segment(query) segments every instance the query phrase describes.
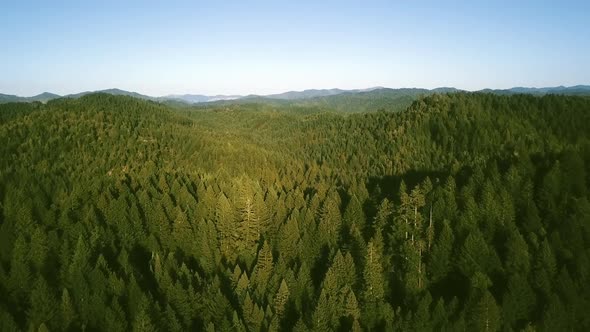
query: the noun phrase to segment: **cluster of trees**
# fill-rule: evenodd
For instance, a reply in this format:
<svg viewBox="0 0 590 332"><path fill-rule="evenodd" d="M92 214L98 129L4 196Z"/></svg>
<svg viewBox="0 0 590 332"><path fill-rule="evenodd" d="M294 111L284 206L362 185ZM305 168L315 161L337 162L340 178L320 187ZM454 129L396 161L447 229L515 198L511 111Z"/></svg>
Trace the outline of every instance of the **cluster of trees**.
<svg viewBox="0 0 590 332"><path fill-rule="evenodd" d="M225 106L233 106L237 105L242 106L257 104L257 107L263 106L278 107L283 110L288 109L308 110L312 109L326 111L331 111L341 113L355 113L372 112L380 110L386 110L389 112L396 112L404 110L416 100L422 97L436 93L458 91L452 88L440 88L432 90L413 88L392 89L386 88L376 88L369 91L350 91L327 96L305 97L299 92L293 93L300 96L292 99L285 99L271 98L263 96L254 97L254 96L233 100L227 100L212 102L206 104L202 104L201 108L206 108ZM184 106L177 103L166 102L171 105L174 104L180 106Z"/></svg>
<svg viewBox="0 0 590 332"><path fill-rule="evenodd" d="M423 97L403 111L350 114L326 112L322 107L257 104L214 105L207 108L177 108L129 97L98 94L41 103L0 105L0 287L0 330L103 330L312 331L409 330L542 331L589 330L590 321L584 309L590 306L590 136L590 99L582 97L473 94L458 93Z"/></svg>

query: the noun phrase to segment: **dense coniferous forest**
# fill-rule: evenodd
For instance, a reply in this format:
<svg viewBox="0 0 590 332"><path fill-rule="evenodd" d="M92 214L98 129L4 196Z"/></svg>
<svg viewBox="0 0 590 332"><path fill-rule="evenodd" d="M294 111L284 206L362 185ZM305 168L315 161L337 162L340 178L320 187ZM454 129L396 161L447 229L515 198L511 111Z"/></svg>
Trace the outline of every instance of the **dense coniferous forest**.
<svg viewBox="0 0 590 332"><path fill-rule="evenodd" d="M182 108L125 96L90 94L77 99L0 104L0 331L188 331L553 331L590 330L590 136L590 99L582 96L547 96L452 93L423 96L402 111L385 106L376 112L344 113L329 100L295 105L255 101Z"/></svg>

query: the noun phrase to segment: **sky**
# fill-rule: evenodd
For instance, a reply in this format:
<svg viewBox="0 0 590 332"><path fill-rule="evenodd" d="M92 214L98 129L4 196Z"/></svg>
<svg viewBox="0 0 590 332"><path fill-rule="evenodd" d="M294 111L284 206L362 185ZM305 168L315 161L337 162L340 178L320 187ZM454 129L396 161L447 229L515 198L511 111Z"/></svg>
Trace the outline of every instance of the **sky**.
<svg viewBox="0 0 590 332"><path fill-rule="evenodd" d="M352 89L382 86L394 88L411 87L431 88L449 86L470 90L522 86L533 87L590 84L590 1L295 1L110 1L54 1L0 0L0 93L30 96L46 91L61 94L116 88L157 96L172 94L267 94L295 90L330 88Z"/></svg>

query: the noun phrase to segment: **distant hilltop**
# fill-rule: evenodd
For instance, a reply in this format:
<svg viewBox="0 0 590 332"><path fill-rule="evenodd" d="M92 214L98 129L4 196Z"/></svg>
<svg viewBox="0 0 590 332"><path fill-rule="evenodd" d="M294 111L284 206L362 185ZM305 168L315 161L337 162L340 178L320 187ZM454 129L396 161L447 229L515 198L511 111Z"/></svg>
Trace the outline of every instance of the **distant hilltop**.
<svg viewBox="0 0 590 332"><path fill-rule="evenodd" d="M382 87L371 87L373 88L348 90L340 89L309 89L301 91L290 91L278 94L260 95L218 95L210 96L198 94L175 94L157 97L145 95L135 92L113 88L104 90L88 91L63 96L49 92L45 92L35 96L26 97L4 94L0 94L0 103L17 102L40 102L44 103L50 100L58 98L77 98L92 93L106 93L114 95L124 95L146 100L176 102L190 104L240 100L255 100L259 99L272 100L301 100L342 95L360 95L370 93L377 95L391 93L398 95L406 94L412 96L419 94L458 92L465 91L451 87L442 87L434 89L408 88L404 88L394 89ZM481 92L499 94L529 94L538 95L551 94L574 95L590 95L590 85L578 85L567 87L563 86L535 88L536 87L515 87L508 89L484 89L475 92Z"/></svg>

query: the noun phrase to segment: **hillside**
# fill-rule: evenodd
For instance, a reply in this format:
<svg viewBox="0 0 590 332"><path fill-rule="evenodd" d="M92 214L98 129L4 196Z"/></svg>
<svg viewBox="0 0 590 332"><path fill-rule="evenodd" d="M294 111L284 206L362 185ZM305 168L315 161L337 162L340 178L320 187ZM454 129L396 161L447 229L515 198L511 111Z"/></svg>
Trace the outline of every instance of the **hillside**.
<svg viewBox="0 0 590 332"><path fill-rule="evenodd" d="M383 110L396 111L400 111L406 109L412 102L420 97L435 93L435 90L419 89L390 89L383 88L374 90L361 92L347 93L332 96L320 97L309 99L300 104L332 109L336 111L345 112L362 112Z"/></svg>
<svg viewBox="0 0 590 332"><path fill-rule="evenodd" d="M111 88L113 89L109 89L97 91L87 91L74 94L66 95L65 98L79 98L91 94L100 93L104 93L116 96L128 96L140 99L149 100L156 100L157 98L141 94L134 92L127 91L115 88Z"/></svg>
<svg viewBox="0 0 590 332"><path fill-rule="evenodd" d="M570 95L577 95L590 96L590 86L586 85L575 85L577 86L564 87L566 86L550 87L537 88L519 87L515 87L510 89L500 90L502 89L497 90L487 89L481 91L499 94L522 94L543 95L547 94Z"/></svg>
<svg viewBox="0 0 590 332"><path fill-rule="evenodd" d="M174 108L154 101L102 93L52 100L45 103L11 103L0 105L0 269L0 330L78 330L337 331L522 330L561 331L590 329L586 308L590 305L590 98L571 96L502 95L483 93L437 93L416 89L404 91L383 89L294 101L257 99L238 103L223 102Z"/></svg>
<svg viewBox="0 0 590 332"><path fill-rule="evenodd" d="M382 109L401 111L406 108L419 97L437 93L446 93L461 92L462 90L450 87L442 87L433 89L405 88L394 89L379 87L349 90L337 89L312 89L300 91L290 91L278 94L241 96L237 95L217 95L211 96L196 94L175 94L158 97L145 95L134 92L114 88L96 91L87 91L63 96L69 98L79 98L88 94L103 93L114 95L129 96L141 99L161 102L170 105L212 104L233 104L260 103L282 105L313 106L330 108L335 111L350 112L357 112L374 111ZM477 92L502 95L527 94L539 96L549 94L580 96L590 96L590 86L582 85L567 87L562 86L556 87L533 88L517 87L509 89L485 89ZM14 95L0 94L0 103L19 102L32 102L39 101L44 103L50 100L62 97L52 93L45 92L31 97L22 97Z"/></svg>
<svg viewBox="0 0 590 332"><path fill-rule="evenodd" d="M217 102L198 105L205 108L223 105L237 105L256 104L273 105L282 109L288 108L301 109L318 108L335 112L352 113L373 112L381 110L394 111L400 111L406 109L414 101L420 97L443 91L448 92L457 90L444 88L431 90L423 89L397 89L377 88L366 91L326 90L308 90L301 92L296 92L277 95L263 96L250 96L234 100L222 100Z"/></svg>
<svg viewBox="0 0 590 332"><path fill-rule="evenodd" d="M19 102L40 102L44 103L50 100L55 99L61 97L58 95L47 92L45 92L38 95L30 97L21 97L13 95L0 94L0 104L2 103Z"/></svg>

